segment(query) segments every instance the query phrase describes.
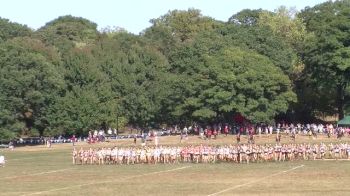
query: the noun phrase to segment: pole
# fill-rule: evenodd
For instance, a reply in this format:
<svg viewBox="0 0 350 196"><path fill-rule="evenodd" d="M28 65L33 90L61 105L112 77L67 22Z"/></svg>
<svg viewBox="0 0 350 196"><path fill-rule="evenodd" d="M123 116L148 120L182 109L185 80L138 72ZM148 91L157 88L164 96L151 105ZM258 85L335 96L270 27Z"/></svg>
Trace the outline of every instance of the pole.
<svg viewBox="0 0 350 196"><path fill-rule="evenodd" d="M116 135L118 135L119 131L119 116L117 112L117 130Z"/></svg>

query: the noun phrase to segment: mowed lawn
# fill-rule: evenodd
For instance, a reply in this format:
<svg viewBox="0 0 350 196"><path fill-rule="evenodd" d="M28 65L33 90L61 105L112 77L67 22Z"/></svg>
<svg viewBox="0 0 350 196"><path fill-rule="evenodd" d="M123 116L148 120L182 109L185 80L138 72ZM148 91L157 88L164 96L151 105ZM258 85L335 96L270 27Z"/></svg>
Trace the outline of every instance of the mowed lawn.
<svg viewBox="0 0 350 196"><path fill-rule="evenodd" d="M0 150L0 154L5 155L7 162L6 167L0 168L0 195L107 195L350 195L350 161L345 160L333 161L308 161L280 162L241 164L229 163L204 164L140 165L71 165L71 144L54 144L52 148L48 149L42 146L16 148L14 151ZM234 136L221 137L216 140L204 141L192 136L181 144L197 143L226 144L233 143ZM132 145L132 140L121 141L90 145L79 143L78 147L89 147L123 145ZM179 145L179 137L174 136L161 138L160 143L168 145ZM314 140L307 137L300 137L298 142L340 142L334 139L320 138ZM264 142L273 142L274 136L257 139L257 143ZM342 141L349 141L348 137Z"/></svg>

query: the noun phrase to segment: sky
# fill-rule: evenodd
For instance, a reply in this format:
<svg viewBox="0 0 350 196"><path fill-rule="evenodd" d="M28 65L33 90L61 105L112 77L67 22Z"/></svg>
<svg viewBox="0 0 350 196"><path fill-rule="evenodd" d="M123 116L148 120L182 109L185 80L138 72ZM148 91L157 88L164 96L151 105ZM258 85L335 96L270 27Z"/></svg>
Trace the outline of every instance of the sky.
<svg viewBox="0 0 350 196"><path fill-rule="evenodd" d="M37 29L49 22L60 16L67 15L71 15L88 19L98 24L98 30L108 26L113 27L121 27L134 34L138 34L143 30L150 26L149 19L157 18L165 14L170 10L178 9L181 10L186 10L189 8L193 8L201 10L202 14L222 21L226 21L234 14L244 9L258 9L260 8L272 11L282 5L289 7L293 7L300 11L307 6L311 7L328 0L3 0L0 7L0 17L8 19L13 22L27 25L33 29Z"/></svg>

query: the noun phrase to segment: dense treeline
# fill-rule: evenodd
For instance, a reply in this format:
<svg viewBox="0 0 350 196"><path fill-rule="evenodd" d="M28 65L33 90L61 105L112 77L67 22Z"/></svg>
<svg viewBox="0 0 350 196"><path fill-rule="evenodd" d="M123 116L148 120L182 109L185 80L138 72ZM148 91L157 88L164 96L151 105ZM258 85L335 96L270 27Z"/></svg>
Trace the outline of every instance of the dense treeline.
<svg viewBox="0 0 350 196"><path fill-rule="evenodd" d="M191 9L185 11L173 10L158 18L151 20L152 25L137 36L123 30L106 29L98 32L96 24L83 18L68 16L59 17L37 30L0 18L0 138L12 138L23 135L85 134L90 129L130 125L142 128L164 124L189 124L195 122L204 122L231 121L234 114L239 113L252 122L270 122L278 118L290 120L306 121L314 119L320 114L338 114L341 118L349 105L350 55L350 0L345 0L325 3L307 8L298 13L282 7L273 12L262 10L244 10L234 15L224 22L202 15L199 10Z"/></svg>

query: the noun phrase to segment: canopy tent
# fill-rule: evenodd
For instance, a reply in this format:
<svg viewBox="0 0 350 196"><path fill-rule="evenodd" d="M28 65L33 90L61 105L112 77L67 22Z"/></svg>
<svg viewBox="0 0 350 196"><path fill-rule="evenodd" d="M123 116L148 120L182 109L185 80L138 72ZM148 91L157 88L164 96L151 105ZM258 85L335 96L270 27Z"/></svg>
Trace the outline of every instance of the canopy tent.
<svg viewBox="0 0 350 196"><path fill-rule="evenodd" d="M350 116L345 116L343 119L339 120L337 124L340 125L350 125Z"/></svg>

